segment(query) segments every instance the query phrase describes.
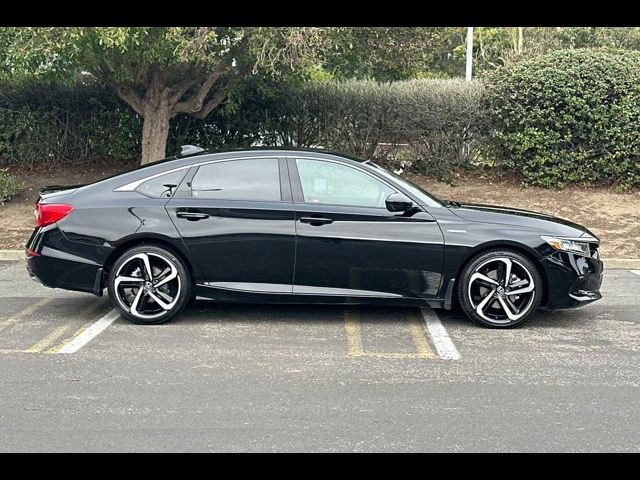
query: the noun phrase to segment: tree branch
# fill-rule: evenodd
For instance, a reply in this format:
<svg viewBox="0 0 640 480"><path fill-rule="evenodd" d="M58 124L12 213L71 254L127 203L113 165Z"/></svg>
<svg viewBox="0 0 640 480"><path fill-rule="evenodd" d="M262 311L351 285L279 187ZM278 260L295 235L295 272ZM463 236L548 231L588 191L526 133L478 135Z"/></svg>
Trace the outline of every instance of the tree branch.
<svg viewBox="0 0 640 480"><path fill-rule="evenodd" d="M231 80L211 99L197 112L191 112L191 115L199 119L203 119L207 117L222 101L224 101L234 86L238 84L242 77L243 76L239 74Z"/></svg>
<svg viewBox="0 0 640 480"><path fill-rule="evenodd" d="M231 65L237 53L241 51L248 45L249 38L246 34L241 41L227 52L202 84L196 93L189 99L175 104L174 111L174 115L178 113L188 113L197 116L201 110L209 107L219 95L210 101L205 106L204 102L212 87L228 69ZM183 93L175 100L177 101L195 82L195 81L188 87L183 86ZM225 98L223 97L214 106L209 109L209 113L216 106Z"/></svg>
<svg viewBox="0 0 640 480"><path fill-rule="evenodd" d="M131 88L127 86L117 85L113 85L118 96L135 110L140 116L144 117L144 112L143 99Z"/></svg>
<svg viewBox="0 0 640 480"><path fill-rule="evenodd" d="M120 84L113 80L111 72L101 68L97 68L95 71L96 75L106 84L114 90L118 96L136 111L139 115L144 117L143 99L132 87Z"/></svg>

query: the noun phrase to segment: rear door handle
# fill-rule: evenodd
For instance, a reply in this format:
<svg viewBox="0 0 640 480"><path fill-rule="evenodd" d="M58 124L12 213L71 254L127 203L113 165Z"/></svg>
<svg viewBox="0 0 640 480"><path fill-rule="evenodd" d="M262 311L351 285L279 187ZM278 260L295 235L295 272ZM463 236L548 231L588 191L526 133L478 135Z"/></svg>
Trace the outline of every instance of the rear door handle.
<svg viewBox="0 0 640 480"><path fill-rule="evenodd" d="M333 220L329 218L319 217L302 217L298 220L303 223L307 223L313 226L319 226L333 223Z"/></svg>
<svg viewBox="0 0 640 480"><path fill-rule="evenodd" d="M203 219L209 218L209 215L204 213L196 212L188 212L180 211L175 215L179 218L183 218L192 221L197 221Z"/></svg>

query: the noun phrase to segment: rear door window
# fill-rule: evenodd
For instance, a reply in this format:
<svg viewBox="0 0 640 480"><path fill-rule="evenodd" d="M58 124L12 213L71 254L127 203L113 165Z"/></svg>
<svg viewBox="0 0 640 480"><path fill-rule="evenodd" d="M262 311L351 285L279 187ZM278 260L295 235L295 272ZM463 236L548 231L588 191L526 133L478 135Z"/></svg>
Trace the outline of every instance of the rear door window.
<svg viewBox="0 0 640 480"><path fill-rule="evenodd" d="M193 198L233 200L268 201L281 201L279 162L277 158L262 158L256 159L222 161L200 166L193 179L191 184Z"/></svg>

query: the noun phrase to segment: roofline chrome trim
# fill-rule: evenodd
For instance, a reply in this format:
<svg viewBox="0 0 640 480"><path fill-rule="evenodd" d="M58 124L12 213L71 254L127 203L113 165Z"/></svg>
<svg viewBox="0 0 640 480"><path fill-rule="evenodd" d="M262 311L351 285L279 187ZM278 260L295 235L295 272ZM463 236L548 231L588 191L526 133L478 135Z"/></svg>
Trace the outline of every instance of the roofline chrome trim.
<svg viewBox="0 0 640 480"><path fill-rule="evenodd" d="M178 167L145 177L141 179L130 182L114 189L113 192L134 191L143 183L154 178L167 174L193 167L197 167L208 164L226 161L273 158L278 158L289 157L288 152L283 152L282 156L273 154L244 157L236 157L208 160ZM334 154L326 154L333 158L326 158L310 156L305 155L301 158L314 160L327 161L337 163L343 163L339 160L349 160L355 163L362 163L346 158L340 157ZM363 168L359 168L354 165L348 165L391 187L397 190L396 186L389 183L386 179L382 179ZM316 152L295 152L298 153L304 153L317 154Z"/></svg>
<svg viewBox="0 0 640 480"><path fill-rule="evenodd" d="M154 178L167 174L193 167L198 167L202 165L226 161L249 159L278 158L282 158L282 155L277 156L273 155L266 155L266 156L238 157L226 158L206 161L191 164L164 171L129 183L116 188L113 190L114 192L125 191L129 192L134 191L143 183Z"/></svg>

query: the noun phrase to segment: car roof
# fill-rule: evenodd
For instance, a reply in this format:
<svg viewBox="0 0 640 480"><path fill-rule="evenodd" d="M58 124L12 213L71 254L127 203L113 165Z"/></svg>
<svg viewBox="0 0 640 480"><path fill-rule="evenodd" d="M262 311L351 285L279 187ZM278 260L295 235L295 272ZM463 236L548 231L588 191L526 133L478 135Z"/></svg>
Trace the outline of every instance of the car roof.
<svg viewBox="0 0 640 480"><path fill-rule="evenodd" d="M223 149L207 150L187 155L179 155L162 160L160 162L174 160L185 158L190 158L209 155L229 153L257 152L263 152L286 153L290 152L303 153L317 153L336 156L359 162L365 162L366 160L353 155L322 148L283 147L263 146L256 146L252 147L240 147Z"/></svg>
<svg viewBox="0 0 640 480"><path fill-rule="evenodd" d="M166 170L171 171L172 167L181 168L195 164L198 164L201 160L206 162L208 157L214 157L219 155L223 157L233 158L233 155L227 154L250 154L253 152L262 152L266 154L285 155L293 152L303 154L318 154L329 156L339 160L341 159L347 162L367 163L368 161L362 159L354 156L324 149L316 148L274 147L246 147L244 148L236 148L209 150L186 155L177 155L136 167L130 170L110 176L93 183L94 184L102 184L113 181L130 181L149 175L156 175Z"/></svg>

